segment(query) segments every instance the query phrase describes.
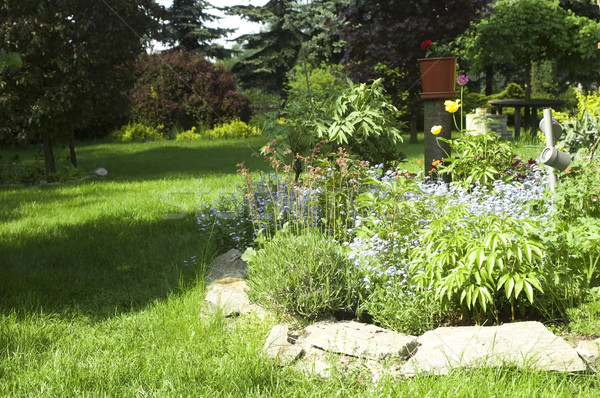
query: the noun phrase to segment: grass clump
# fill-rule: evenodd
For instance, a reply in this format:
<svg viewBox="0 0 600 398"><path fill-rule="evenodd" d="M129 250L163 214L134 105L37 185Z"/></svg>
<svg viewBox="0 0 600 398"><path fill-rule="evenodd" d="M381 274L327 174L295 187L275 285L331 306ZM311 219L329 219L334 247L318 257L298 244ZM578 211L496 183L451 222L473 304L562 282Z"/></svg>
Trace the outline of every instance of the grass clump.
<svg viewBox="0 0 600 398"><path fill-rule="evenodd" d="M568 322L568 327L570 332L577 335L583 335L593 337L600 337L600 292L598 288L594 288L586 301L577 307L568 308L566 311Z"/></svg>
<svg viewBox="0 0 600 398"><path fill-rule="evenodd" d="M350 314L355 311L358 303L359 282L351 272L351 264L343 249L329 235L313 230L297 235L287 232L279 232L258 251L250 250L245 256L249 261L249 282L251 298L270 307L312 320L333 314Z"/></svg>

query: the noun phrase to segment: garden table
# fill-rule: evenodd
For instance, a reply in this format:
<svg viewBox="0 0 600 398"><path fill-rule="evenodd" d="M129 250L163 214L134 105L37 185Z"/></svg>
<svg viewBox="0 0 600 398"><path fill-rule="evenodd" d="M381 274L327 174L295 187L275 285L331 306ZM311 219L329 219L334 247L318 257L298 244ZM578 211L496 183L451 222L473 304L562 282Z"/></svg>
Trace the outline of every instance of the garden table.
<svg viewBox="0 0 600 398"><path fill-rule="evenodd" d="M522 118L521 113L521 108L525 110L524 117L529 119L532 134L536 133L538 129L537 110L541 108L560 107L564 105L565 101L561 100L543 99L498 99L494 100L490 100L489 103L496 107L497 114L502 114L502 107L511 107L515 109L514 120L514 137L519 139Z"/></svg>

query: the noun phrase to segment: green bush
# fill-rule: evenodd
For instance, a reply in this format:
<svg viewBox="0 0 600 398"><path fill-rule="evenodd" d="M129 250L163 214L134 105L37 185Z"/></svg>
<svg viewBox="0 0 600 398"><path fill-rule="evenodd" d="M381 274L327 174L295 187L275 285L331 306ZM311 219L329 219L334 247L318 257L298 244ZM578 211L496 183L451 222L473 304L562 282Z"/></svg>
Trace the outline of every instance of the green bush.
<svg viewBox="0 0 600 398"><path fill-rule="evenodd" d="M489 187L497 180L509 181L515 178L512 172L514 157L512 147L510 143L502 141L499 135L491 130L478 133L464 132L460 137L453 140L448 140L444 138L437 138L441 141L448 142L451 148L452 157L443 158L444 164L438 165L437 170L440 175L449 174L454 182L468 188L473 184L478 183Z"/></svg>
<svg viewBox="0 0 600 398"><path fill-rule="evenodd" d="M457 306L461 307L464 315L468 314L466 308L474 312L475 318L482 322L490 313L498 321L498 312L502 298L510 301L511 319L515 321L515 312L519 297L525 296L531 304L534 300L534 289L542 293L541 279L542 271L543 244L536 235L539 227L534 221L512 217L507 215L500 217L496 215L477 215L470 213L464 204L447 204L443 211L434 215L427 230L422 233L420 245L413 250L410 271L417 285L424 289L432 288L445 307L451 309ZM498 298L496 292L502 291Z"/></svg>
<svg viewBox="0 0 600 398"><path fill-rule="evenodd" d="M577 115L561 122L564 137L561 141L558 146L562 147L571 152L575 152L582 148L587 150L599 139L600 123L600 93L590 93L586 96L576 92L578 102L577 109Z"/></svg>
<svg viewBox="0 0 600 398"><path fill-rule="evenodd" d="M600 183L600 161L595 159L591 163L578 159L572 164L570 172L565 174L546 201L553 203L553 211L542 236L546 250L546 257L544 270L550 296L547 304L542 310L558 318L565 317L565 308L576 307L586 299L592 288L599 285L600 243L600 204L598 200Z"/></svg>
<svg viewBox="0 0 600 398"><path fill-rule="evenodd" d="M205 137L216 139L219 138L245 138L259 136L261 135L261 130L256 127L251 127L246 123L238 119L236 119L227 123L220 124L213 128L204 132Z"/></svg>
<svg viewBox="0 0 600 398"><path fill-rule="evenodd" d="M566 309L569 330L573 333L594 337L600 337L600 292L595 290L584 303L577 307Z"/></svg>
<svg viewBox="0 0 600 398"><path fill-rule="evenodd" d="M158 141L163 139L162 125L156 128L140 123L130 123L123 126L119 129L113 132L113 137L116 141L125 142L135 142Z"/></svg>
<svg viewBox="0 0 600 398"><path fill-rule="evenodd" d="M197 140L202 138L201 134L200 134L196 132L196 128L195 126L188 130L179 133L175 136L175 140L177 141L186 140Z"/></svg>
<svg viewBox="0 0 600 398"><path fill-rule="evenodd" d="M250 119L251 113L249 101L246 97L236 90L236 86L229 70L219 65L215 66L201 55L179 50L173 50L156 54L142 55L137 63L138 78L131 93L131 113L134 120L148 121L155 125L162 124L169 130L176 126L188 129L199 124L210 126L221 120L232 120L236 118L246 121Z"/></svg>
<svg viewBox="0 0 600 398"><path fill-rule="evenodd" d="M405 285L391 283L389 286L377 285L361 305L360 309L367 312L372 318L375 323L385 328L407 334L420 335L429 330L433 330L441 325L444 312L440 300L436 300L435 293L431 291L415 292L410 291Z"/></svg>
<svg viewBox="0 0 600 398"><path fill-rule="evenodd" d="M312 320L329 315L342 313L346 314L355 312L358 304L359 279L351 272L352 267L343 248L330 237L318 231L308 231L299 236L286 232L279 232L258 251L249 250L244 257L249 263L249 295L251 299L268 307Z"/></svg>
<svg viewBox="0 0 600 398"><path fill-rule="evenodd" d="M502 92L489 96L488 99L506 99L525 98L525 92L523 88L519 84L515 83L509 83L506 87Z"/></svg>
<svg viewBox="0 0 600 398"><path fill-rule="evenodd" d="M400 149L400 145L403 141L402 133L406 125L397 120L398 110L391 102L384 89L382 79L378 79L370 83L354 84L351 80L329 87L321 93L307 90L299 90L287 102L281 114L272 114L271 123L265 126L267 132L277 140L278 144L276 149L278 153L290 152L295 155L307 156L318 142L327 141L336 147L346 148L350 153L374 164L384 163L384 170L405 159ZM300 170L295 166L298 176Z"/></svg>

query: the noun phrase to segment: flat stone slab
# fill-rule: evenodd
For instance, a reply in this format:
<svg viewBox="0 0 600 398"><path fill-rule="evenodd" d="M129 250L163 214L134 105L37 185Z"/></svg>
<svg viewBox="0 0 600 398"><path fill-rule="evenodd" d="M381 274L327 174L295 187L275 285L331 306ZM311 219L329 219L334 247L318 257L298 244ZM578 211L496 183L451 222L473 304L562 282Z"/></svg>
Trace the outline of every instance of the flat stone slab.
<svg viewBox="0 0 600 398"><path fill-rule="evenodd" d="M379 360L394 356L399 357L408 357L417 345L417 337L411 336L387 330L374 325L350 321L341 322L321 322L308 326L305 330L305 336L298 341L308 352L312 346L326 351L355 357Z"/></svg>
<svg viewBox="0 0 600 398"><path fill-rule="evenodd" d="M263 349L268 358L275 360L280 365L286 365L293 362L302 354L303 350L300 346L291 344L288 340L288 335L289 329L287 325L275 325L268 336Z"/></svg>
<svg viewBox="0 0 600 398"><path fill-rule="evenodd" d="M247 284L245 280L236 278L222 278L210 284L206 291L205 302L215 311L220 310L224 316L228 316L248 312L251 306L251 303L246 292L247 288Z"/></svg>
<svg viewBox="0 0 600 398"><path fill-rule="evenodd" d="M401 371L405 375L428 374L447 374L454 368L494 367L502 365L509 365L537 370L575 372L586 370L586 366L575 350L561 338L554 335L540 322L520 322L488 327L443 327L425 333L418 339L419 345L416 354L402 366Z"/></svg>

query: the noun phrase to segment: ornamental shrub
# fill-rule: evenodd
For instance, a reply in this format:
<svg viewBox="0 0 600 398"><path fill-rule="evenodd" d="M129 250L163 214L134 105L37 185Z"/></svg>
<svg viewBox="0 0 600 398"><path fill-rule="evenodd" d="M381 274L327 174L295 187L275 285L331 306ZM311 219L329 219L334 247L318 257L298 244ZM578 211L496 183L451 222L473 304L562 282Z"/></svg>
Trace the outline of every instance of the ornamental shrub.
<svg viewBox="0 0 600 398"><path fill-rule="evenodd" d="M321 232L314 230L297 235L287 232L280 232L267 242L263 248L257 251L251 249L245 253L244 257L248 262L248 273L249 295L251 299L268 307L311 320L318 319L331 314L342 315L354 314L358 305L358 293L360 281L352 273L352 268L344 249L329 236Z"/></svg>
<svg viewBox="0 0 600 398"><path fill-rule="evenodd" d="M351 154L374 164L383 163L385 168L392 167L397 163L404 160L405 156L401 151L402 135L405 125L397 120L398 110L390 101L384 89L382 78L369 83L355 84L349 80L329 87L321 92L299 90L287 101L281 114L272 114L271 123L265 125L265 130L277 140L277 153L285 153L289 151L295 155L306 156L319 142L328 141L335 147L343 147ZM297 180L302 170L298 162L294 166ZM266 147L261 150L265 153Z"/></svg>
<svg viewBox="0 0 600 398"><path fill-rule="evenodd" d="M236 119L227 123L220 124L216 126L212 129L205 131L204 135L210 138L245 138L257 136L261 136L261 130L256 127L251 127L246 123L238 119Z"/></svg>
<svg viewBox="0 0 600 398"><path fill-rule="evenodd" d="M147 121L153 124L162 124L168 129L178 126L188 129L195 125L203 125L212 126L217 123L238 118L247 122L250 117L250 105L248 99L237 91L230 72L222 66L215 66L200 55L182 51L174 50L159 54L143 55L138 62L139 75L131 94L131 111L133 119Z"/></svg>
<svg viewBox="0 0 600 398"><path fill-rule="evenodd" d="M130 123L123 126L119 129L113 132L113 137L116 141L125 142L134 142L157 141L163 139L163 126L159 125L159 127L155 128L143 123Z"/></svg>
<svg viewBox="0 0 600 398"><path fill-rule="evenodd" d="M586 96L576 92L578 102L577 109L577 115L561 122L564 137L557 146L565 149L573 153L583 148L588 149L594 145L599 138L600 124L600 94L596 93L590 93Z"/></svg>
<svg viewBox="0 0 600 398"><path fill-rule="evenodd" d="M569 173L565 173L553 192L549 193L548 202L553 204L551 217L542 235L546 249L545 270L547 283L551 286L552 298L543 309L556 317L564 317L566 308L575 307L587 299L591 289L600 285L600 161L594 157L590 163L586 160L576 159L571 166Z"/></svg>
<svg viewBox="0 0 600 398"><path fill-rule="evenodd" d="M197 140L202 138L201 134L200 134L196 132L196 128L194 125L191 129L178 133L175 137L176 142L177 141L184 140Z"/></svg>

